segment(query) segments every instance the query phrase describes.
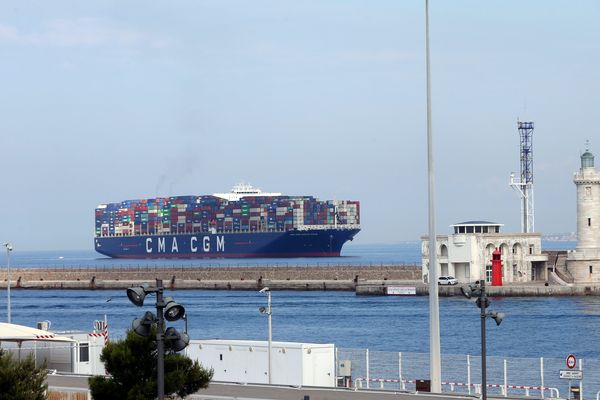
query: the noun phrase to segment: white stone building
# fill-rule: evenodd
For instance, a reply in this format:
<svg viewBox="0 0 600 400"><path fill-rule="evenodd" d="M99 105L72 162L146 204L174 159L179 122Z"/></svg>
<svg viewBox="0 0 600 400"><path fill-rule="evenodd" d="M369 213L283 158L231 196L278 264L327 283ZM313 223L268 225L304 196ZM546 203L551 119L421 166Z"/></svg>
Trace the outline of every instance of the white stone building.
<svg viewBox="0 0 600 400"><path fill-rule="evenodd" d="M581 168L574 176L574 182L577 188L577 245L575 250L569 252L567 259L567 268L576 283L600 282L600 173L594 168L594 155L587 149L581 156Z"/></svg>
<svg viewBox="0 0 600 400"><path fill-rule="evenodd" d="M454 233L449 235L437 235L437 246L438 276L452 275L461 283L473 282L485 278L487 282L491 282L492 266L492 252L497 248L501 251L503 283L538 281L546 281L548 277L546 266L547 256L541 253L541 235L537 233L500 233L501 224L484 221L469 221L452 225ZM422 236L422 274L424 282L428 282L429 270L429 240L428 236Z"/></svg>

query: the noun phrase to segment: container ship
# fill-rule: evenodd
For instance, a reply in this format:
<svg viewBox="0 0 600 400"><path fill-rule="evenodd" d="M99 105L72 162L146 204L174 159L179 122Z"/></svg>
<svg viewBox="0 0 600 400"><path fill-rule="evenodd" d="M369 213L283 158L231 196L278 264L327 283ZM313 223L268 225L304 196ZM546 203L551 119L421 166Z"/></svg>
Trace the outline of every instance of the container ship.
<svg viewBox="0 0 600 400"><path fill-rule="evenodd" d="M287 196L280 193L267 193L246 184L238 184L228 193L216 193L212 195L167 197L124 201L117 203L100 204L95 210L95 250L104 255L115 258L236 258L259 257L328 257L339 256L343 245L360 231L360 201L338 200L322 201L312 196Z"/></svg>

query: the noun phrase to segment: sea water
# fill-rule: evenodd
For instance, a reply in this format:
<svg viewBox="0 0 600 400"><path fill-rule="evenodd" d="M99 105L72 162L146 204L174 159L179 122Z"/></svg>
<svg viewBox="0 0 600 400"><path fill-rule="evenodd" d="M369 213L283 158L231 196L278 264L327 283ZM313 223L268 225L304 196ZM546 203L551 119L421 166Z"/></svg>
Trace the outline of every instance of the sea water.
<svg viewBox="0 0 600 400"><path fill-rule="evenodd" d="M428 352L428 297L397 297L357 296L352 292L317 291L312 292L277 291L272 293L273 309L273 336L275 340L328 343L334 343L340 347L395 351ZM600 358L600 297L528 297L524 298L492 298L490 308L507 314L500 327L490 320L488 324L488 354L516 357L559 357L574 351L582 357ZM19 290L12 288L12 322L35 327L37 321L50 320L52 330L91 330L93 321L107 317L112 337L122 337L134 319L153 307L155 296L149 294L144 307L138 308L128 301L125 290ZM189 334L193 338L266 339L267 320L257 309L266 303L266 296L254 291L165 290L187 309ZM461 297L440 298L440 315L442 352L457 354L477 354L480 323L479 310L473 302ZM348 255L328 261L307 259L310 265L338 262L358 264L419 263L420 247L418 241L399 245L363 246L348 247ZM106 266L123 266L122 261L99 258L88 252L71 252L41 253L31 252L10 258L13 268L46 265L60 253L65 254L63 267L102 264ZM6 290L0 290L0 321L6 321ZM302 264L299 260L279 259L272 263ZM205 260L213 265L215 261L232 266L232 260ZM156 260L158 264L172 265L173 260ZM260 260L245 261L257 265L262 265ZM183 322L176 322L179 327L183 330Z"/></svg>

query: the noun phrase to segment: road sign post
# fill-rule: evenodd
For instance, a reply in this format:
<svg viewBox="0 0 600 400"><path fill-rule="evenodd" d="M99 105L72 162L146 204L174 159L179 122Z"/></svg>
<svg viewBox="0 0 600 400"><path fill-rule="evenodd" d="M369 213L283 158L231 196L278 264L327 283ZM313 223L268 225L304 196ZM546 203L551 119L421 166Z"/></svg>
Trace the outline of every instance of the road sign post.
<svg viewBox="0 0 600 400"><path fill-rule="evenodd" d="M560 370L559 373L559 378L561 379L578 380L582 380L583 378L583 371L577 370Z"/></svg>
<svg viewBox="0 0 600 400"><path fill-rule="evenodd" d="M569 354L566 359L566 364L569 369L574 369L577 363L576 357L572 354Z"/></svg>

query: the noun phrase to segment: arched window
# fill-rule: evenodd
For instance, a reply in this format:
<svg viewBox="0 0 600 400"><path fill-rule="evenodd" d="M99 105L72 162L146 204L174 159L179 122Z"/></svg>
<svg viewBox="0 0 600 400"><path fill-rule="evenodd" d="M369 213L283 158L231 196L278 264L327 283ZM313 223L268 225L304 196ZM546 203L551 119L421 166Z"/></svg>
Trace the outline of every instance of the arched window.
<svg viewBox="0 0 600 400"><path fill-rule="evenodd" d="M444 244L442 244L440 248L440 253L442 257L448 257L448 249L446 245Z"/></svg>
<svg viewBox="0 0 600 400"><path fill-rule="evenodd" d="M512 248L512 254L516 256L520 256L522 253L522 245L519 243L515 243Z"/></svg>
<svg viewBox="0 0 600 400"><path fill-rule="evenodd" d="M493 251L494 251L496 247L494 244L490 243L486 246L485 257L486 255L486 262L491 262Z"/></svg>

